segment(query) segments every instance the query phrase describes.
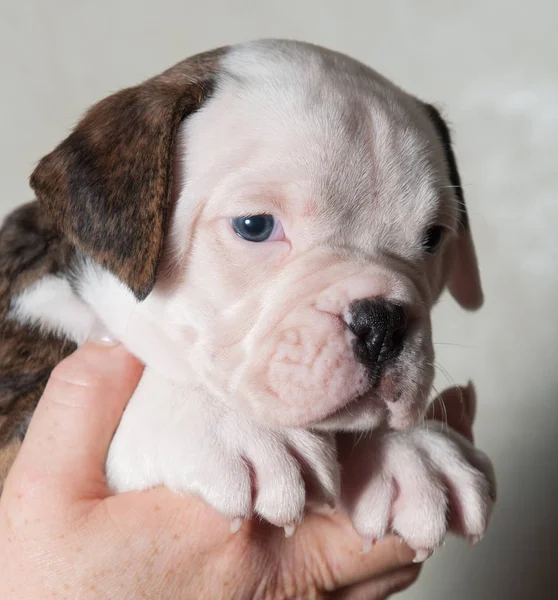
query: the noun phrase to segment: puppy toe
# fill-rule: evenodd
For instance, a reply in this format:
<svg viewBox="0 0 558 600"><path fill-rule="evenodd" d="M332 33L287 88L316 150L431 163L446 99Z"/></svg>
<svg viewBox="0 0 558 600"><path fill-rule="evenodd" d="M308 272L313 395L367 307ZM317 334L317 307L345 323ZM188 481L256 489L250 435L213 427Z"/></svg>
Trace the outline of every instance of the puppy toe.
<svg viewBox="0 0 558 600"><path fill-rule="evenodd" d="M268 447L269 452L252 454L249 458L254 470L256 494L255 507L255 512L268 522L280 527L290 526L302 520L305 503L306 495L304 482L300 467L295 458L290 455L286 448L275 447L275 451Z"/></svg>
<svg viewBox="0 0 558 600"><path fill-rule="evenodd" d="M252 487L250 470L247 464L240 458L227 460L223 459L210 466L206 463L206 469L195 474L191 477L181 478L177 481L167 483L170 487L177 491L197 494L206 502L223 515L233 520L249 518L252 512Z"/></svg>
<svg viewBox="0 0 558 600"><path fill-rule="evenodd" d="M340 481L340 471L336 453L336 445L334 436L329 434L318 434L309 431L296 429L297 430L287 430L285 434L287 438L290 452L297 461L301 468L307 491L307 502L333 506L339 497Z"/></svg>
<svg viewBox="0 0 558 600"><path fill-rule="evenodd" d="M375 541L381 539L388 533L395 490L391 477L379 473L367 482L366 486L359 491L349 488L343 492L343 504L349 515L358 534L367 541Z"/></svg>
<svg viewBox="0 0 558 600"><path fill-rule="evenodd" d="M271 477L264 477L258 476L258 487L255 505L255 511L265 520L279 527L284 527L302 521L306 496L302 477L295 464L292 468L285 468L281 474L277 473Z"/></svg>
<svg viewBox="0 0 558 600"><path fill-rule="evenodd" d="M447 531L447 491L434 467L424 455L405 440L390 452L390 468L397 486L395 499L392 510L392 527L406 542L410 547L419 551L422 556L438 547L442 542Z"/></svg>
<svg viewBox="0 0 558 600"><path fill-rule="evenodd" d="M450 430L443 433L432 431L429 426L428 435L419 435L419 442L441 475L448 490L452 531L477 542L481 539L487 528L495 497L495 481L493 468L487 456L475 449L465 438Z"/></svg>

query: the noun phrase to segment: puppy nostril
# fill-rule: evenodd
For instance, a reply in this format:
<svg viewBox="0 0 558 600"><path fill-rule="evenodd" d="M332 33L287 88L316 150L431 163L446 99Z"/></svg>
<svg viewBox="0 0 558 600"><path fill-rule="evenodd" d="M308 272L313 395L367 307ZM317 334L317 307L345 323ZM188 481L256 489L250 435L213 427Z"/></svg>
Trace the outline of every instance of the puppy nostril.
<svg viewBox="0 0 558 600"><path fill-rule="evenodd" d="M375 371L389 360L398 354L402 346L407 326L407 313L404 307L381 298L375 299L364 299L353 302L350 307L351 318L348 327L358 338L355 344L355 353L359 361Z"/></svg>

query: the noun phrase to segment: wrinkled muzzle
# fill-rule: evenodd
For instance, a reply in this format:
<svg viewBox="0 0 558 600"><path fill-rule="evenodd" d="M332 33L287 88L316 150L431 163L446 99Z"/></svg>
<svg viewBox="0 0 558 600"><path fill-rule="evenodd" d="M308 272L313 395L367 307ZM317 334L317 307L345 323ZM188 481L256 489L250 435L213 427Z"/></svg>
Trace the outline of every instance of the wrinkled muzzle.
<svg viewBox="0 0 558 600"><path fill-rule="evenodd" d="M430 320L417 318L416 310L409 311L409 306L416 302L412 288L401 276L378 269L365 273L337 265L320 270L307 268L305 278L301 273L271 290L256 321L243 341L243 361L233 371L230 389L235 405L257 419L278 426L315 426L327 428L334 425L350 429L374 426L386 417L394 427L404 428L413 424L421 417L431 380Z"/></svg>

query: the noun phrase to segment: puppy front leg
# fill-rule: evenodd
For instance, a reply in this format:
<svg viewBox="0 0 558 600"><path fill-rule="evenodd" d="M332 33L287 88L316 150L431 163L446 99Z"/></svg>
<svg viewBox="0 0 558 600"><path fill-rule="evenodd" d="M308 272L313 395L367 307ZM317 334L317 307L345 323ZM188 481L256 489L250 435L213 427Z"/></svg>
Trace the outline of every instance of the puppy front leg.
<svg viewBox="0 0 558 600"><path fill-rule="evenodd" d="M374 541L391 532L398 534L408 545L417 551L417 562L425 559L439 546L450 528L476 542L485 534L496 493L493 468L488 458L460 435L436 421L429 421L422 427L418 427L408 432L378 431L365 439L355 442L347 437L342 437L340 449L342 465L342 501L352 520L356 530L365 540Z"/></svg>
<svg viewBox="0 0 558 600"><path fill-rule="evenodd" d="M142 490L162 484L177 492L197 494L229 519L248 518L254 513L275 525L288 526L301 520L306 502L306 482L310 481L318 488L320 497L334 503L338 490L338 468L333 437L327 434L316 434L302 430L272 430L260 426L218 403L204 388L194 386L190 388L170 382L147 367L143 377L127 407L111 445L107 462L107 478L114 491Z"/></svg>

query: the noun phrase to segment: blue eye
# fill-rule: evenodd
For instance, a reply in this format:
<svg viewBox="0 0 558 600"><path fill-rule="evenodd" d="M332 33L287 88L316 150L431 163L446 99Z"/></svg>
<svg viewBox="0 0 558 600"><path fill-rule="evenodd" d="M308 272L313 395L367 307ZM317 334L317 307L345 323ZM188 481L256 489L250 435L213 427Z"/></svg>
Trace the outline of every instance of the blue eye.
<svg viewBox="0 0 558 600"><path fill-rule="evenodd" d="M259 215L233 218L231 222L233 229L238 236L245 240L253 242L263 242L268 240L273 234L275 227L275 218L271 215L263 214Z"/></svg>

